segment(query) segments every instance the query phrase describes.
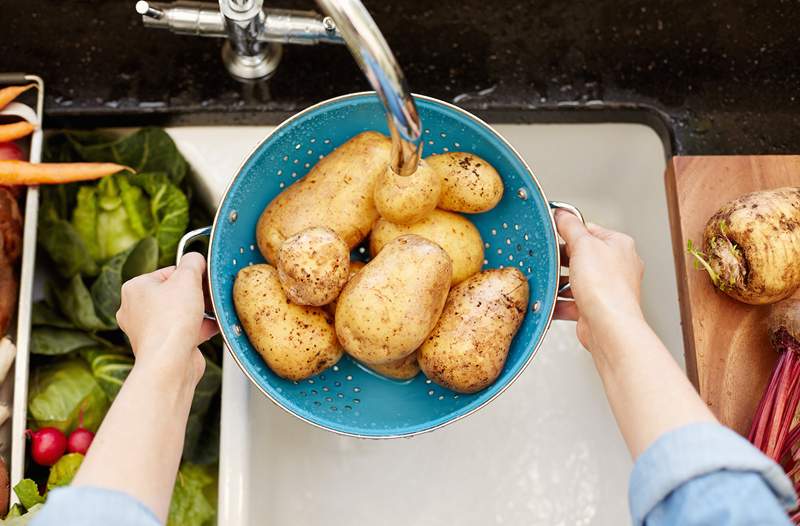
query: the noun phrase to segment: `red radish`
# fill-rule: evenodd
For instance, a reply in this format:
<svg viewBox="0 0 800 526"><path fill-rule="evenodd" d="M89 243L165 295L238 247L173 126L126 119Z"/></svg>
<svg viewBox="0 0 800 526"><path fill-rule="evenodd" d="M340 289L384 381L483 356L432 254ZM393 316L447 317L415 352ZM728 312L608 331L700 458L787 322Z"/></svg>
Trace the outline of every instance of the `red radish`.
<svg viewBox="0 0 800 526"><path fill-rule="evenodd" d="M26 430L26 434L32 438L31 456L37 464L44 466L52 466L64 455L67 444L67 440L63 432L53 427L44 427L36 431Z"/></svg>
<svg viewBox="0 0 800 526"><path fill-rule="evenodd" d="M0 145L0 160L24 160L24 153L21 148L12 142L2 142Z"/></svg>
<svg viewBox="0 0 800 526"><path fill-rule="evenodd" d="M94 438L94 433L83 427L78 427L71 433L67 439L67 451L71 453L79 453L85 455Z"/></svg>

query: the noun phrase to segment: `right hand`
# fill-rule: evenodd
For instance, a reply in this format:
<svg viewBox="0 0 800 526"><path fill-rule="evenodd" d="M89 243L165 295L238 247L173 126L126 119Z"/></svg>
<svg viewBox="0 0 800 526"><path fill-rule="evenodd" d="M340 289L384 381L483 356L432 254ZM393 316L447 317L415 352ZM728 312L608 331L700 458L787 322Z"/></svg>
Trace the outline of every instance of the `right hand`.
<svg viewBox="0 0 800 526"><path fill-rule="evenodd" d="M597 346L597 336L621 324L643 319L640 304L640 289L644 266L635 249L635 242L630 236L591 224L584 225L574 214L558 210L555 215L558 232L565 241L566 257L561 264L569 267L569 279L574 302L558 302L554 315L557 319L577 321L577 336L586 350L593 351Z"/></svg>

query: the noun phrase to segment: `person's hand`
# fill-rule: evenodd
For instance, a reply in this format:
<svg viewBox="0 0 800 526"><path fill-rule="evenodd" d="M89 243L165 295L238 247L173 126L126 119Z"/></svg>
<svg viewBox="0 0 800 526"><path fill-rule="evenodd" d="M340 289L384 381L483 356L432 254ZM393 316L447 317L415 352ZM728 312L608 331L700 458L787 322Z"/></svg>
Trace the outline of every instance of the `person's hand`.
<svg viewBox="0 0 800 526"><path fill-rule="evenodd" d="M584 347L591 351L596 348L597 336L619 325L642 319L640 304L640 288L644 267L635 249L634 241L630 236L591 224L584 226L576 216L564 211L557 211L555 216L558 232L565 241L566 257L562 258L562 265L569 267L569 279L574 302L558 302L554 316L558 319L577 321L577 335Z"/></svg>
<svg viewBox="0 0 800 526"><path fill-rule="evenodd" d="M204 372L205 361L197 346L218 332L216 323L203 317L204 307L202 284L205 262L202 256L196 253L187 253L181 260L178 267L168 267L133 278L123 285L121 293L121 305L116 316L119 326L127 335L136 358L136 365L151 371L158 371L190 382L193 388Z"/></svg>

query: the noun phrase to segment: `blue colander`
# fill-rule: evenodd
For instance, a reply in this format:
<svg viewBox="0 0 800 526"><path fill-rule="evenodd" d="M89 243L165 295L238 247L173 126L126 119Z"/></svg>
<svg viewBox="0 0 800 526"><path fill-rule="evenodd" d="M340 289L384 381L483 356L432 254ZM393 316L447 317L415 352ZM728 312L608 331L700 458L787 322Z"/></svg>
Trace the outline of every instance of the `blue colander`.
<svg viewBox="0 0 800 526"><path fill-rule="evenodd" d="M256 148L233 179L222 200L212 227L191 233L186 238L210 232L208 260L209 286L215 315L228 348L245 374L264 395L293 415L313 425L345 435L380 438L409 436L435 429L475 412L503 392L531 362L550 324L558 293L560 262L552 208L572 206L548 202L535 177L518 153L486 123L450 104L423 96L414 96L423 127L424 155L455 151L471 151L491 163L502 176L506 192L497 207L486 213L468 216L478 228L485 243L485 268L517 267L527 276L530 287L529 310L512 344L505 367L495 383L476 394L458 394L432 383L422 374L407 382L390 380L368 371L345 355L337 365L312 378L300 382L284 380L273 373L247 339L233 306L232 289L237 272L245 266L265 262L255 243L256 223L262 211L283 189L303 177L318 160L355 135L368 129L389 133L383 105L374 92L346 95L314 105L284 122ZM354 249L353 258L367 259L368 253L364 246Z"/></svg>
<svg viewBox="0 0 800 526"><path fill-rule="evenodd" d="M333 21L376 92L346 95L314 105L284 122L256 148L233 179L222 200L212 227L189 233L179 246L179 258L187 241L196 236L210 234L208 261L209 288L214 311L227 346L236 362L259 390L284 410L313 425L345 435L376 438L404 437L436 429L478 410L503 392L532 360L550 324L559 292L559 249L551 208L565 208L580 216L571 205L547 201L533 173L513 148L486 123L450 104L427 97L410 95L401 71L380 32L359 0L316 0ZM413 174L419 156L454 151L472 152L490 162L502 176L506 192L497 207L487 213L470 216L485 242L485 268L516 266L527 276L530 287L530 302L523 323L512 343L504 369L494 384L475 394L457 394L430 382L421 374L407 382L392 381L369 371L346 356L337 364L319 375L300 382L283 380L270 370L244 334L234 308L232 290L237 272L245 266L265 262L256 245L256 224L263 209L285 188L304 176L317 161L354 136L369 129L392 135L391 168L400 175ZM367 251L363 245L354 251L353 257L366 259Z"/></svg>

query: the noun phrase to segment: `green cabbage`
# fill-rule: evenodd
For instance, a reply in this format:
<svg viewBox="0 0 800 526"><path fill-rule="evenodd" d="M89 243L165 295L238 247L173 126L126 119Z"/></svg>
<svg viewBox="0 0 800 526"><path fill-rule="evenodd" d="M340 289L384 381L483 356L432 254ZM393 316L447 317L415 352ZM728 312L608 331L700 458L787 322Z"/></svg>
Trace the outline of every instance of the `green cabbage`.
<svg viewBox="0 0 800 526"><path fill-rule="evenodd" d="M99 426L109 407L109 401L104 391L93 375L85 362L79 359L67 359L53 362L33 369L31 373L28 402L29 417L37 427L53 426L65 433L73 431L79 424L82 417L84 427L94 432Z"/></svg>
<svg viewBox="0 0 800 526"><path fill-rule="evenodd" d="M216 485L216 470L209 467L200 466L187 462L183 462L177 475L172 498L168 515L167 526L204 526L215 523L215 514L216 502L210 502L209 497L214 494L212 490Z"/></svg>

